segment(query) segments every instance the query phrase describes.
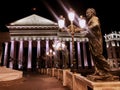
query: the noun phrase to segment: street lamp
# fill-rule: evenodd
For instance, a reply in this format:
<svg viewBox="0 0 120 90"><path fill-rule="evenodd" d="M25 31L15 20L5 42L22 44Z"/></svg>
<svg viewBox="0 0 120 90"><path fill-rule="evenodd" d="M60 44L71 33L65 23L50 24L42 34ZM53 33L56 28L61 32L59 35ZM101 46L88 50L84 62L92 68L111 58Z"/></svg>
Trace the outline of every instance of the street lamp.
<svg viewBox="0 0 120 90"><path fill-rule="evenodd" d="M53 61L52 58L55 54L55 53L51 48L46 54L49 58L50 56L50 64L51 62L50 66L52 69L53 65Z"/></svg>
<svg viewBox="0 0 120 90"><path fill-rule="evenodd" d="M66 47L65 42L59 41L55 41L53 45L53 48L56 50L64 50Z"/></svg>
<svg viewBox="0 0 120 90"><path fill-rule="evenodd" d="M74 42L74 38L75 32L77 32L81 30L82 27L83 29L86 25L86 21L81 15L80 18L77 20L79 21L79 25L80 27L75 26L73 23L75 16L75 14L73 10L71 8L69 14L68 12L68 17L70 21L70 24L66 29L69 33L70 32L72 39L72 60L73 58L72 62L72 66L71 71L74 72L72 73L77 72L77 68L75 56L75 51ZM58 25L59 27L63 32L63 29L65 29L65 18L62 16L61 15L58 21Z"/></svg>

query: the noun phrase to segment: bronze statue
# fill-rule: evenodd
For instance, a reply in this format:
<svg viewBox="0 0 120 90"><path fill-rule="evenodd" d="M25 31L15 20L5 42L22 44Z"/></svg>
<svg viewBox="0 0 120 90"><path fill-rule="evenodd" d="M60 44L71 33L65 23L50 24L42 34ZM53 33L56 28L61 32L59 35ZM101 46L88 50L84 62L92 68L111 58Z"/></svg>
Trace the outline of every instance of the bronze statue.
<svg viewBox="0 0 120 90"><path fill-rule="evenodd" d="M95 80L98 80L96 79L101 80L103 79L106 80L104 79L109 80L113 80L113 76L114 75L110 74L110 66L105 58L102 54L103 54L103 47L102 45L103 43L101 30L99 18L96 16L96 12L94 8L88 8L86 11L87 29L86 27L87 34L86 32L86 37L88 37L89 41L89 49L91 53L93 60L95 68L95 71L93 75L88 75L88 78Z"/></svg>

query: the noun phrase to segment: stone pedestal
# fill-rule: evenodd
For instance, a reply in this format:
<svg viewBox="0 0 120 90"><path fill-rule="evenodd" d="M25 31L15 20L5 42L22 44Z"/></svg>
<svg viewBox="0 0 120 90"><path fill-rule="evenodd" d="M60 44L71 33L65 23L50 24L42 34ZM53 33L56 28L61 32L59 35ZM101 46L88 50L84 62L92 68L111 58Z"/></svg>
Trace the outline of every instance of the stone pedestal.
<svg viewBox="0 0 120 90"><path fill-rule="evenodd" d="M81 85L81 86L85 88L81 89L80 86L79 89L76 90L120 90L120 81L97 81L99 82L92 81L83 76L79 76L79 86Z"/></svg>
<svg viewBox="0 0 120 90"><path fill-rule="evenodd" d="M88 83L92 85L88 85L87 88L91 88L93 90L120 90L120 82L118 81L109 81L105 82L89 82L91 83Z"/></svg>
<svg viewBox="0 0 120 90"><path fill-rule="evenodd" d="M66 72L70 72L70 69L63 69L63 86L67 86L66 85L67 80L66 82L67 78L66 80L67 75L66 77Z"/></svg>
<svg viewBox="0 0 120 90"><path fill-rule="evenodd" d="M119 81L119 76L102 76L92 75L88 75L87 78L92 81Z"/></svg>

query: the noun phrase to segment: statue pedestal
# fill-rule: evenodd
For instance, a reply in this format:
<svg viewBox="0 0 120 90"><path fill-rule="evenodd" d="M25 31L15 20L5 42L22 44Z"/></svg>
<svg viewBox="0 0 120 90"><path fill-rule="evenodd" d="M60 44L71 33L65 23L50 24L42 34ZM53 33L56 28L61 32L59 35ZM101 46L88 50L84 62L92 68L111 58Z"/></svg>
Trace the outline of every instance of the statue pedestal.
<svg viewBox="0 0 120 90"><path fill-rule="evenodd" d="M79 87L80 85L79 89L76 90L120 90L120 81L97 81L99 82L92 81L83 76L79 76ZM81 86L82 88L83 89L80 88ZM98 76L97 78L99 78ZM76 84L78 84L77 82Z"/></svg>
<svg viewBox="0 0 120 90"><path fill-rule="evenodd" d="M104 76L92 75L88 75L87 78L92 81L119 81L119 76Z"/></svg>

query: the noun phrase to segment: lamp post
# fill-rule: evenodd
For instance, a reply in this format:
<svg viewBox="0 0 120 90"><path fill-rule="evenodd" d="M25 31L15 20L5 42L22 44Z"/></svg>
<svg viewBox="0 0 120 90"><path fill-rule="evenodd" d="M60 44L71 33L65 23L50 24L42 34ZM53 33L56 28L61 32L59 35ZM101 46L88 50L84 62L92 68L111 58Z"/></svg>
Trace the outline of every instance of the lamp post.
<svg viewBox="0 0 120 90"><path fill-rule="evenodd" d="M77 68L75 54L75 50L74 41L74 37L75 33L81 30L82 27L83 29L86 25L86 23L85 18L84 20L82 16L81 15L79 19L78 19L80 27L75 26L73 23L75 16L75 14L73 10L71 8L68 14L68 17L70 21L70 25L67 27L66 28L67 31L70 32L72 39L72 60L73 58L72 62L72 66L71 71L74 72L72 73L77 72ZM64 28L65 30L65 18L62 16L61 15L58 21L58 24L59 28L63 31Z"/></svg>
<svg viewBox="0 0 120 90"><path fill-rule="evenodd" d="M53 62L52 58L55 54L55 53L51 48L46 54L49 58L50 56L50 65L51 69L53 66Z"/></svg>

